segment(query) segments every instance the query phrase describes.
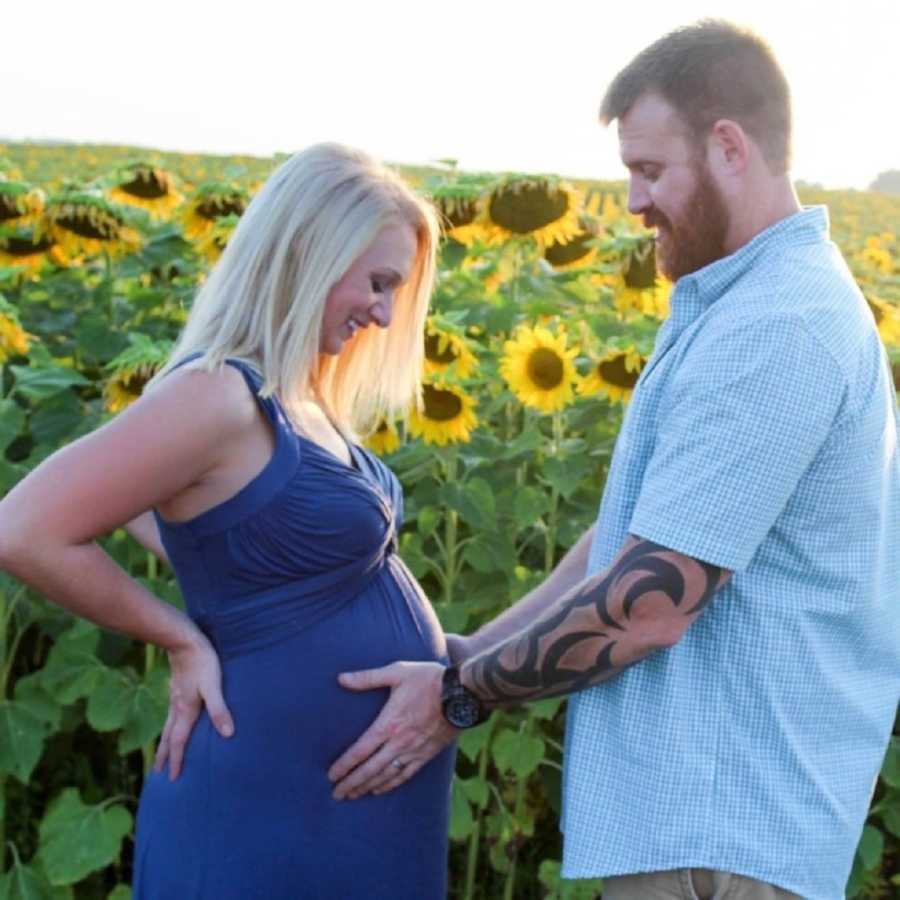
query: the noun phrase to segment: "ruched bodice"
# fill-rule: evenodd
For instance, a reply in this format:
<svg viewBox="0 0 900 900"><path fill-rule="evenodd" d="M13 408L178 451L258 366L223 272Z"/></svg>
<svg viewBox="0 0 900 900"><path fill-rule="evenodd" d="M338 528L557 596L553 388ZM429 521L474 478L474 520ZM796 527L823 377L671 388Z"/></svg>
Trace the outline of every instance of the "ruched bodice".
<svg viewBox="0 0 900 900"><path fill-rule="evenodd" d="M453 752L446 751L401 788L387 795L337 803L331 799L326 769L375 718L387 692L351 693L337 685L336 673L383 665L398 659L445 660L445 642L430 605L395 551L402 518L402 494L396 477L374 454L350 444L352 466L295 432L277 399L259 397L260 377L244 363L228 361L241 372L274 430L274 451L262 471L233 497L188 521L170 522L155 514L161 537L181 587L188 613L210 638L222 661L225 698L236 720L235 737L220 738L204 714L192 734L182 776L173 785L161 775L150 775L140 803L135 892L136 898L314 898L335 900L355 897L430 900L444 897L447 814ZM232 800L224 806L212 796L218 791ZM280 861L270 873L265 859ZM419 849L417 860L409 860L411 847Z"/></svg>

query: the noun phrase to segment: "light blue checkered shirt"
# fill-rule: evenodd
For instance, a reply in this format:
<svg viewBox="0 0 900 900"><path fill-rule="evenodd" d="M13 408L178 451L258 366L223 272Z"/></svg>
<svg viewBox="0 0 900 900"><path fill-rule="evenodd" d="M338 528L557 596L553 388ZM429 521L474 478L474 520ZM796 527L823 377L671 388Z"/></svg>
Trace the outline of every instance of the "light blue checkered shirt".
<svg viewBox="0 0 900 900"><path fill-rule="evenodd" d="M568 714L564 782L564 876L575 878L697 867L729 871L775 884L811 900L841 899L900 699L900 477L896 400L887 361L866 303L828 235L827 210L812 207L775 224L732 255L679 280L652 357L643 371L618 439L597 523L588 572L596 573L611 563L628 532L736 573L674 648L653 655L613 680L571 697Z"/></svg>

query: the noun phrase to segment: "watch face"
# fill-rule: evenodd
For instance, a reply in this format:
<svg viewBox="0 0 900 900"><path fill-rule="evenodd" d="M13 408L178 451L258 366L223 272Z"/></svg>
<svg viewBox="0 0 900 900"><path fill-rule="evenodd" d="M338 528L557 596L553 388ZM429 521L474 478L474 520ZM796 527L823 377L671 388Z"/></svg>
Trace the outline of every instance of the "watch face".
<svg viewBox="0 0 900 900"><path fill-rule="evenodd" d="M444 706L445 717L454 726L458 728L466 728L471 727L478 723L480 710L477 702L465 696L456 696L448 699Z"/></svg>

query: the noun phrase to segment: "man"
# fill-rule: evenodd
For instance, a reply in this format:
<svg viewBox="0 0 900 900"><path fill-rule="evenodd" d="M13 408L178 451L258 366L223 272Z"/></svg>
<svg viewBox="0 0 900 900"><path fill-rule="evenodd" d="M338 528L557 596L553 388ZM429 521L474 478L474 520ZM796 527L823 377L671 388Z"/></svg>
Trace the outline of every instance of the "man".
<svg viewBox="0 0 900 900"><path fill-rule="evenodd" d="M725 22L708 21L670 33L642 52L615 78L602 103L601 120L617 120L621 155L630 175L629 209L657 230L657 258L675 284L670 314L638 383L618 440L597 522L544 584L471 638L451 638L455 667L406 663L341 677L350 689L393 688L380 718L330 770L339 797L388 790L412 776L460 726L477 722L490 707L570 693L563 792L564 875L604 877L604 900L709 897L840 899L900 698L900 479L896 403L889 368L867 306L828 234L825 208L801 209L789 179L790 107L786 81L764 41Z"/></svg>

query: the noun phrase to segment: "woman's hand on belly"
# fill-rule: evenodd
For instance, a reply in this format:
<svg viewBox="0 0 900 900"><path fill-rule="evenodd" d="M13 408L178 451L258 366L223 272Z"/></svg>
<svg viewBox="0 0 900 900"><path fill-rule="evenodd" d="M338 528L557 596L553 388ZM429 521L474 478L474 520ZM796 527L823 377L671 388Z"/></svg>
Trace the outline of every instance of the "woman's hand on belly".
<svg viewBox="0 0 900 900"><path fill-rule="evenodd" d="M329 769L329 778L335 785L333 796L337 799L355 799L369 793L382 794L406 782L455 738L458 733L443 717L441 703L442 682L444 666L430 662L399 662L379 669L340 674L339 681L343 687L359 691L390 687L391 694L375 721L366 731Z"/></svg>
<svg viewBox="0 0 900 900"><path fill-rule="evenodd" d="M198 632L194 642L169 651L171 670L169 711L154 762L154 770L160 771L168 759L170 779L174 781L180 773L185 749L194 726L204 706L216 730L224 737L230 737L234 732L234 722L222 696L221 684L222 680L220 664L214 649L202 633Z"/></svg>

